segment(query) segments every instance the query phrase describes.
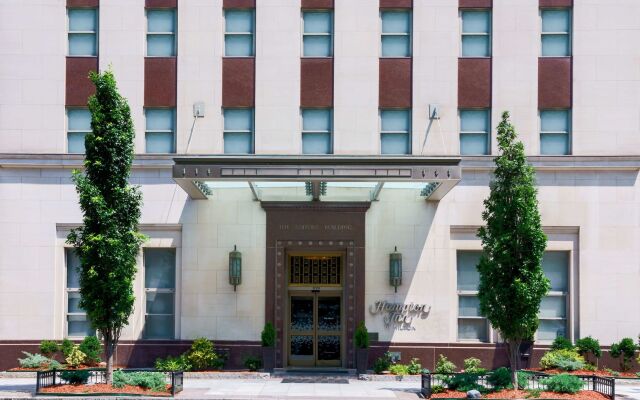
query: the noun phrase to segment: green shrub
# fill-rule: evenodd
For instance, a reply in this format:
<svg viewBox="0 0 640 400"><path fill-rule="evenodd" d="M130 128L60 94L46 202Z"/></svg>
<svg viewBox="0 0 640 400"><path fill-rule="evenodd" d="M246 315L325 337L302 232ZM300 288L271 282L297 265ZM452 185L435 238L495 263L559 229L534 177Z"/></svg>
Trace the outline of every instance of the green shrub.
<svg viewBox="0 0 640 400"><path fill-rule="evenodd" d="M90 376L90 372L86 370L80 370L78 371L63 371L60 375L61 379L62 379L73 385L84 384L88 382Z"/></svg>
<svg viewBox="0 0 640 400"><path fill-rule="evenodd" d="M389 371L393 374L402 376L403 375L407 375L409 374L408 367L407 365L401 364L394 364L389 367Z"/></svg>
<svg viewBox="0 0 640 400"><path fill-rule="evenodd" d="M547 390L558 393L567 393L574 394L581 390L583 385L582 380L578 377L573 375L565 374L560 374L541 380L541 384L546 385Z"/></svg>
<svg viewBox="0 0 640 400"><path fill-rule="evenodd" d="M529 389L528 391L527 389L527 394L525 398L528 399L534 398L538 398L541 396L542 392L542 390L540 389Z"/></svg>
<svg viewBox="0 0 640 400"><path fill-rule="evenodd" d="M440 354L437 362L434 371L437 374L450 374L455 372L457 368L455 364L447 359L446 357L441 354Z"/></svg>
<svg viewBox="0 0 640 400"><path fill-rule="evenodd" d="M409 375L416 375L421 374L423 370L418 358L412 358L407 366L407 370Z"/></svg>
<svg viewBox="0 0 640 400"><path fill-rule="evenodd" d="M638 345L630 338L624 338L618 343L614 343L611 345L610 352L611 356L615 358L621 358L620 366L622 371L628 371L631 367L631 362L634 357L636 352L638 349Z"/></svg>
<svg viewBox="0 0 640 400"><path fill-rule="evenodd" d="M369 347L369 338L368 331L364 322L365 321L361 321L357 327L355 333L355 344L357 348L364 349Z"/></svg>
<svg viewBox="0 0 640 400"><path fill-rule="evenodd" d="M60 363L56 361L37 353L33 354L24 351L22 352L26 357L18 360L20 367L25 368L32 368L55 369L59 369L62 367Z"/></svg>
<svg viewBox="0 0 640 400"><path fill-rule="evenodd" d="M593 355L596 358L600 358L602 354L600 344L598 340L591 337L592 336L587 336L587 337L576 340L576 349L580 355L582 355L586 359L589 354Z"/></svg>
<svg viewBox="0 0 640 400"><path fill-rule="evenodd" d="M161 372L125 372L121 370L116 370L113 375L113 386L120 389L126 385L136 386L147 389L164 392L166 389L165 375Z"/></svg>
<svg viewBox="0 0 640 400"><path fill-rule="evenodd" d="M640 377L640 372L636 372L636 375L639 379Z"/></svg>
<svg viewBox="0 0 640 400"><path fill-rule="evenodd" d="M79 346L80 351L82 351L86 356L85 362L89 365L94 365L101 362L102 347L99 339L95 336L86 336Z"/></svg>
<svg viewBox="0 0 640 400"><path fill-rule="evenodd" d="M620 373L614 370L609 368L605 368L604 371L608 373L612 376L615 377L619 377L620 375Z"/></svg>
<svg viewBox="0 0 640 400"><path fill-rule="evenodd" d="M194 370L203 370L214 367L217 359L219 358L214 349L213 343L209 340L205 338L199 338L194 340L191 349L186 354L187 360Z"/></svg>
<svg viewBox="0 0 640 400"><path fill-rule="evenodd" d="M271 322L267 322L264 327L263 331L261 333L261 338L262 346L265 347L272 347L275 345L276 333L275 329L272 323Z"/></svg>
<svg viewBox="0 0 640 400"><path fill-rule="evenodd" d="M256 371L261 368L262 364L262 360L258 357L254 356L246 356L244 360L244 366L251 371Z"/></svg>
<svg viewBox="0 0 640 400"><path fill-rule="evenodd" d="M584 370L592 372L596 372L598 368L596 367L598 366L588 363L586 363L583 368Z"/></svg>
<svg viewBox="0 0 640 400"><path fill-rule="evenodd" d="M517 373L517 377L518 389L523 390L527 389L529 381L529 379L532 374L532 373L524 371L518 371Z"/></svg>
<svg viewBox="0 0 640 400"><path fill-rule="evenodd" d="M478 378L478 374L468 373L464 372L456 375L452 377L448 381L448 388L451 390L455 390L465 392L472 390L477 390L484 393L487 389L483 386L477 383Z"/></svg>
<svg viewBox="0 0 640 400"><path fill-rule="evenodd" d="M585 362L584 358L575 350L562 349L560 350L553 350L544 354L540 362L540 367L543 369L551 369L556 368L566 370L565 368L581 369L584 366Z"/></svg>
<svg viewBox="0 0 640 400"><path fill-rule="evenodd" d="M500 367L489 374L487 378L488 383L493 386L494 390L498 391L512 387L511 376L511 370L505 367Z"/></svg>
<svg viewBox="0 0 640 400"><path fill-rule="evenodd" d="M80 350L78 345L74 345L74 346L69 354L65 359L67 365L73 368L76 368L81 365L85 361L86 357L85 353Z"/></svg>
<svg viewBox="0 0 640 400"><path fill-rule="evenodd" d="M376 359L373 366L373 369L376 374L380 374L384 371L390 370L389 369L392 363L392 358L390 353L389 352L385 352L383 356Z"/></svg>
<svg viewBox="0 0 640 400"><path fill-rule="evenodd" d="M192 368L185 355L184 354L177 357L173 357L169 356L165 359L160 358L156 359L155 365L155 369L159 371L190 371Z"/></svg>
<svg viewBox="0 0 640 400"><path fill-rule="evenodd" d="M60 347L60 351L62 351L64 358L68 357L72 350L74 345L74 343L68 339L64 339L61 344Z"/></svg>
<svg viewBox="0 0 640 400"><path fill-rule="evenodd" d="M572 350L575 348L574 347L571 341L563 336L557 336L554 340L551 346L551 350Z"/></svg>
<svg viewBox="0 0 640 400"><path fill-rule="evenodd" d="M433 385L431 388L432 393L435 394L442 393L446 391L445 387L441 385Z"/></svg>
<svg viewBox="0 0 640 400"><path fill-rule="evenodd" d="M40 352L47 357L51 357L53 354L57 353L60 349L59 345L54 341L50 340L43 340L40 344Z"/></svg>
<svg viewBox="0 0 640 400"><path fill-rule="evenodd" d="M465 359L463 363L463 368L465 372L476 374L482 374L486 373L486 369L481 367L481 360L477 358L471 357L466 359Z"/></svg>

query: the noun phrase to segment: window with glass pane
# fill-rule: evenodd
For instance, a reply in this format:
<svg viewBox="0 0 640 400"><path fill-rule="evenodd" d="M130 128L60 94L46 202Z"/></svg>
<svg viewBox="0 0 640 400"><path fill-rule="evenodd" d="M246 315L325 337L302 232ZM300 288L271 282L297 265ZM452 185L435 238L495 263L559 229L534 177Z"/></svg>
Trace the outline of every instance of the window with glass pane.
<svg viewBox="0 0 640 400"><path fill-rule="evenodd" d="M550 251L544 253L542 265L545 275L550 281L551 287L547 296L542 300L540 308L540 324L537 333L537 339L544 341L552 341L559 336L568 337L567 301L569 290L569 252L563 251Z"/></svg>
<svg viewBox="0 0 640 400"><path fill-rule="evenodd" d="M410 154L411 150L411 111L406 109L401 109L397 110L380 110L381 122L381 154Z"/></svg>
<svg viewBox="0 0 640 400"><path fill-rule="evenodd" d="M144 335L145 339L173 339L175 335L175 286L176 264L176 253L174 248L144 248L145 299L145 320Z"/></svg>
<svg viewBox="0 0 640 400"><path fill-rule="evenodd" d="M491 12L488 10L469 10L461 12L462 22L462 57L491 57Z"/></svg>
<svg viewBox="0 0 640 400"><path fill-rule="evenodd" d="M68 54L71 56L97 56L97 10L93 8L68 9Z"/></svg>
<svg viewBox="0 0 640 400"><path fill-rule="evenodd" d="M224 109L224 154L249 154L253 153L253 109Z"/></svg>
<svg viewBox="0 0 640 400"><path fill-rule="evenodd" d="M147 56L152 57L170 57L176 55L175 33L176 31L176 9L147 9Z"/></svg>
<svg viewBox="0 0 640 400"><path fill-rule="evenodd" d="M411 15L410 11L381 11L382 29L381 41L382 51L382 57L411 57Z"/></svg>
<svg viewBox="0 0 640 400"><path fill-rule="evenodd" d="M542 27L542 56L558 57L559 56L571 56L571 13L570 9L541 9Z"/></svg>
<svg viewBox="0 0 640 400"><path fill-rule="evenodd" d="M67 336L72 337L82 337L95 335L95 330L91 328L91 325L84 310L79 305L81 296L79 291L80 285L80 259L73 248L65 248L66 270L66 283L67 305L66 315L67 329Z"/></svg>
<svg viewBox="0 0 640 400"><path fill-rule="evenodd" d="M540 113L541 124L540 143L540 153L543 155L566 155L570 154L570 114L569 110L542 110Z"/></svg>
<svg viewBox="0 0 640 400"><path fill-rule="evenodd" d="M155 109L149 108L145 110L146 125L145 136L146 153L175 153L175 113L173 109Z"/></svg>
<svg viewBox="0 0 640 400"><path fill-rule="evenodd" d="M254 9L234 9L232 10L225 10L225 56L234 57L247 57L254 56Z"/></svg>
<svg viewBox="0 0 640 400"><path fill-rule="evenodd" d="M460 110L460 155L484 155L489 154L490 122L490 113L488 109L482 109L478 110Z"/></svg>
<svg viewBox="0 0 640 400"><path fill-rule="evenodd" d="M333 34L332 11L307 11L303 12L303 57L331 57L333 54Z"/></svg>
<svg viewBox="0 0 640 400"><path fill-rule="evenodd" d="M457 281L458 303L458 341L479 341L484 342L488 341L488 324L486 319L480 313L478 293L478 289L480 278L476 267L479 261L481 255L481 251L457 251Z"/></svg>
<svg viewBox="0 0 640 400"><path fill-rule="evenodd" d="M330 109L302 109L303 124L302 133L302 140L303 154L332 154L332 113Z"/></svg>
<svg viewBox="0 0 640 400"><path fill-rule="evenodd" d="M67 111L67 149L68 153L85 153L85 138L87 134L91 132L91 114L88 109L78 108L69 108Z"/></svg>

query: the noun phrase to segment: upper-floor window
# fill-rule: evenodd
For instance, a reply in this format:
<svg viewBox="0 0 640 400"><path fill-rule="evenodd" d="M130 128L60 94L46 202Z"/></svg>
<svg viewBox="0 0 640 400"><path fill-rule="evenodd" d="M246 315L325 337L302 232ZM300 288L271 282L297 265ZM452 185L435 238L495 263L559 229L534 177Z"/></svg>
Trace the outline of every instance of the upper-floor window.
<svg viewBox="0 0 640 400"><path fill-rule="evenodd" d="M70 8L68 11L68 56L97 56L97 35L98 17L97 9L93 8Z"/></svg>
<svg viewBox="0 0 640 400"><path fill-rule="evenodd" d="M542 28L541 43L542 50L541 52L542 56L571 56L571 10L567 8L562 9L541 9Z"/></svg>
<svg viewBox="0 0 640 400"><path fill-rule="evenodd" d="M253 116L253 109L245 108L228 108L224 110L224 131L223 135L224 145L224 154L249 154L253 153L254 137L253 133L254 129Z"/></svg>
<svg viewBox="0 0 640 400"><path fill-rule="evenodd" d="M147 56L152 57L170 57L176 55L176 9L147 9Z"/></svg>
<svg viewBox="0 0 640 400"><path fill-rule="evenodd" d="M236 57L247 57L254 56L255 52L254 39L255 26L254 9L229 9L225 11L225 56Z"/></svg>
<svg viewBox="0 0 640 400"><path fill-rule="evenodd" d="M145 111L146 124L145 137L145 153L175 153L175 110L170 108L147 108Z"/></svg>
<svg viewBox="0 0 640 400"><path fill-rule="evenodd" d="M81 295L80 294L80 279L81 269L80 259L74 248L65 248L66 274L66 336L71 337L82 337L95 335L95 329L92 328L85 311L80 306Z"/></svg>
<svg viewBox="0 0 640 400"><path fill-rule="evenodd" d="M145 323L143 335L145 339L173 339L175 335L175 326L176 252L174 248L145 248L143 252L144 260L145 304Z"/></svg>
<svg viewBox="0 0 640 400"><path fill-rule="evenodd" d="M552 341L559 336L568 337L568 317L569 271L569 251L548 251L543 255L542 265L545 275L550 281L551 287L546 297L543 298L540 307L540 324L536 335L538 340L545 341Z"/></svg>
<svg viewBox="0 0 640 400"><path fill-rule="evenodd" d="M331 109L302 109L303 126L302 131L302 146L303 154L332 154L332 114Z"/></svg>
<svg viewBox="0 0 640 400"><path fill-rule="evenodd" d="M473 109L469 110L460 110L460 155L484 155L489 154L490 132L490 113L488 109Z"/></svg>
<svg viewBox="0 0 640 400"><path fill-rule="evenodd" d="M462 49L461 53L462 57L491 57L491 10L466 10L461 12L462 22L462 31L461 35L462 45Z"/></svg>
<svg viewBox="0 0 640 400"><path fill-rule="evenodd" d="M484 342L488 341L489 333L489 325L487 319L480 314L480 303L478 295L478 290L480 281L480 277L477 267L482 251L457 251L457 282L458 304L458 330L457 337L459 341L479 341Z"/></svg>
<svg viewBox="0 0 640 400"><path fill-rule="evenodd" d="M382 57L411 57L411 12L407 10L394 10L392 11L381 11L381 18L382 22L381 49Z"/></svg>
<svg viewBox="0 0 640 400"><path fill-rule="evenodd" d="M85 138L87 134L91 132L91 114L89 110L85 108L67 108L67 153L85 153Z"/></svg>
<svg viewBox="0 0 640 400"><path fill-rule="evenodd" d="M541 128L540 135L540 154L545 155L566 155L570 154L570 141L571 137L570 118L570 110L540 110L540 124Z"/></svg>
<svg viewBox="0 0 640 400"><path fill-rule="evenodd" d="M380 111L381 127L381 154L411 154L411 110L407 109L387 109Z"/></svg>
<svg viewBox="0 0 640 400"><path fill-rule="evenodd" d="M333 14L331 10L321 11L303 11L303 57L331 57L333 54L333 23L332 18Z"/></svg>

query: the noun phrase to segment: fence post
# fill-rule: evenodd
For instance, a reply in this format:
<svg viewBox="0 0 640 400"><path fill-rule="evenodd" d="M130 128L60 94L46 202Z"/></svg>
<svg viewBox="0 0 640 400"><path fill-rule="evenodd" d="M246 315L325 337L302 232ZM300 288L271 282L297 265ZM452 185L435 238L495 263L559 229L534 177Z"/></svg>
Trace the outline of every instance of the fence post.
<svg viewBox="0 0 640 400"><path fill-rule="evenodd" d="M54 385L55 387L56 381L56 369L53 369L52 372L52 385Z"/></svg>

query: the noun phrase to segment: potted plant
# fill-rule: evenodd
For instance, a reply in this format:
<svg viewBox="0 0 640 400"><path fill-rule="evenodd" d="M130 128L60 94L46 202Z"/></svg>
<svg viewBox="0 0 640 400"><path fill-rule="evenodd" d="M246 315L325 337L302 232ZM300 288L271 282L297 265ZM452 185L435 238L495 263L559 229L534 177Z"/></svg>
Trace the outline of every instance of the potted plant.
<svg viewBox="0 0 640 400"><path fill-rule="evenodd" d="M264 371L269 372L273 372L275 365L275 346L276 332L274 327L271 322L267 322L261 334L261 340L263 356L262 358Z"/></svg>
<svg viewBox="0 0 640 400"><path fill-rule="evenodd" d="M356 368L358 374L365 374L367 370L368 358L369 337L367 328L364 322L362 320L356 329L355 334L356 356Z"/></svg>

